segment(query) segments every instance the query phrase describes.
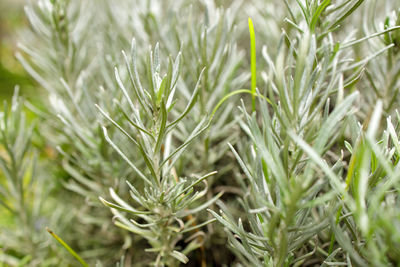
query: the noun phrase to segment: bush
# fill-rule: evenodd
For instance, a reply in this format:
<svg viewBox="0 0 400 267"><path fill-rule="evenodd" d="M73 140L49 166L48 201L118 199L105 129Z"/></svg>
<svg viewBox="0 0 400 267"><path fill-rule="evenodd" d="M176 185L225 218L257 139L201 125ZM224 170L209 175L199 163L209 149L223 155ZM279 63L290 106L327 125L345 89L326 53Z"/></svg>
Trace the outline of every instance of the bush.
<svg viewBox="0 0 400 267"><path fill-rule="evenodd" d="M341 266L396 266L400 260L400 172L399 115L396 109L399 103L400 15L398 0L386 1L384 7L378 6L378 1L349 0L259 1L117 1L40 0L28 2L25 11L31 27L22 32L16 57L37 84L38 96L34 101L22 99L17 88L10 107L6 103L0 116L0 209L2 213L0 244L0 264L7 266L133 266L231 266Z"/></svg>

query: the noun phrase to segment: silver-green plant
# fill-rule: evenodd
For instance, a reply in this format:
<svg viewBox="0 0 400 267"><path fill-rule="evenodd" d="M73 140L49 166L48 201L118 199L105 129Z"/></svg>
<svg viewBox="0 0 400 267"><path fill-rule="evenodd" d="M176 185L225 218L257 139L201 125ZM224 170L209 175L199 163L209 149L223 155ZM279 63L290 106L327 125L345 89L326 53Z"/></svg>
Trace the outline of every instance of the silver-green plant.
<svg viewBox="0 0 400 267"><path fill-rule="evenodd" d="M330 32L338 28L339 24L357 8L362 1L347 1L344 5L313 1L297 2L303 16L300 20L296 15L296 9L288 5L292 17L286 21L295 29L284 33L278 47L276 56L270 55L264 46L263 53L268 69L263 75L266 86L260 99L259 112L249 115L243 103L241 108L246 117L246 121L240 125L252 140L250 148L240 146L241 153L231 146L232 151L240 164L247 181L242 183L243 190L248 192L240 201L246 214L237 220L223 202L219 202L220 214L209 210L230 233L229 241L233 250L244 265L265 266L298 266L311 263L338 264L363 264L375 262L374 257L366 253L361 256L355 253L356 249L344 238L352 230L356 235L362 226L357 214L347 214L357 203L347 193L344 179L340 178L346 168L343 158L333 146L346 134L346 118L356 111L352 107L358 98L359 92L347 93L345 88L350 88L360 79L361 67L365 65L371 57L351 63L345 59L350 55L342 52L355 44L371 37L355 41L349 40L341 44L332 42L334 37ZM347 217L355 217L351 228L340 234L336 242L337 226L339 222L349 223ZM377 51L375 55L391 49L392 44ZM362 239L355 236L352 241L359 240L357 244L362 244ZM346 5L351 7L347 10L342 9ZM335 242L342 246L338 249ZM359 194L354 192L356 200ZM374 36L385 34L381 32ZM332 163L329 167L326 162ZM344 202L346 207L342 209Z"/></svg>
<svg viewBox="0 0 400 267"><path fill-rule="evenodd" d="M357 130L358 136L352 145L346 141L345 145L351 156L348 163L347 173L334 172L331 167L315 155L315 149L296 136L300 147L309 155L311 160L328 176L338 181L345 181L345 192L342 191L336 218L330 218L335 239L339 247L328 251L324 266L349 264L361 266L396 266L400 258L398 247L399 242L398 229L399 211L396 204L399 196L397 191L399 179L398 168L399 139L398 134L399 116L397 116L395 127L390 116L386 119L386 130L382 131L380 124L383 108L383 101L378 101L369 120L363 125L354 126ZM333 243L331 238L330 249Z"/></svg>
<svg viewBox="0 0 400 267"><path fill-rule="evenodd" d="M101 227L103 234L110 237L99 239L97 243L118 248L107 241L114 240L128 249L136 243L136 236L116 234L109 226L110 222L109 215L98 211L97 195L105 195L110 186L116 188L123 200L130 196L119 177L131 177L132 170L125 161L116 160L117 154L104 138L98 123L99 117L95 104L107 110L108 114L125 129L132 126L123 111L130 107L110 71L115 65L124 60L116 51L126 46L127 40L133 34L140 45L136 46L138 72L145 73L146 57L142 55L148 43L153 40L160 40L164 42L159 52L161 63L168 63L163 59L182 49L181 79L177 80L177 92L182 96L170 111L173 117L185 109L185 102L190 100L193 88L197 88L200 101L174 130L176 142L186 142L185 138L198 124L203 123L202 119L225 94L234 88L241 87L248 77L246 73L237 75L244 53L238 50L234 41L236 37L235 20L239 5L232 6L229 12L221 8L214 10L212 1L205 4L199 3L193 8L185 1L177 2L170 6L165 6L167 13L155 5L142 4L138 5L127 1L108 9L110 2L102 1L92 9L88 9L89 2L69 1L40 1L39 5L32 2L25 8L33 29L33 34L29 33L21 44L17 57L31 75L49 93L49 101L44 102L45 109L31 108L43 118L47 141L63 156L62 169L73 178L64 183L66 188L84 197L89 206L83 205L74 212L84 214L76 218L87 227L78 228L77 236ZM228 148L224 139L234 143L238 140L239 133L231 115L234 106L231 102L220 116L215 116L215 124L194 144L185 157L181 157L173 167L184 176L199 172L207 168L214 169L213 164L222 158ZM146 164L137 147L127 153L138 168L143 168ZM109 259L114 252L98 248L82 253L82 257L96 255ZM115 143L129 142L128 138L114 127L108 130ZM193 10L204 7L206 14L215 14L210 17L205 16L203 23L197 25L194 19L202 16ZM120 77L124 84L130 83L127 69L122 69ZM85 248L94 246L78 238L79 247ZM232 163L220 171L219 177L234 167ZM207 68L198 86L197 79L203 67ZM93 23L96 11L106 15ZM172 23L182 17L187 21L182 24ZM180 36L178 40L167 38L172 34ZM212 200L215 194L208 192L207 199ZM134 9L133 15L127 14L126 9ZM143 183L142 179L135 179L134 184ZM193 54L197 55L196 61L189 60ZM187 27L191 29L191 34L185 34ZM187 16L189 9L194 16ZM159 27L158 31L148 30ZM46 51L41 48L47 46ZM191 160L200 157L197 161Z"/></svg>
<svg viewBox="0 0 400 267"><path fill-rule="evenodd" d="M394 115L394 110L398 108L399 98L399 94L398 90L400 73L398 64L395 63L399 60L399 54L400 36L398 31L390 30L400 27L399 5L399 1L387 1L384 6L379 6L378 1L369 1L365 6L365 15L362 20L364 32L367 36L371 35L375 32L386 32L377 38L372 38L356 48L359 56L363 57L368 54L373 50L379 49L390 45L394 47L387 52L380 56L380 60L377 60L367 66L365 73L365 77L363 85L363 90L370 92L364 96L366 102L371 106L375 105L376 98L381 99L383 103L384 112L390 115Z"/></svg>
<svg viewBox="0 0 400 267"><path fill-rule="evenodd" d="M54 255L53 246L48 242L48 238L42 230L47 224L60 230L66 230L66 225L61 221L68 222L72 216L64 213L66 206L55 208L55 201L47 201L55 199L52 190L54 189L51 174L43 171L45 162L38 163L39 154L32 141L35 124L29 123L24 110L24 100L19 96L17 86L10 108L5 101L3 109L0 113L0 162L1 178L5 178L0 184L0 202L2 218L9 218L9 222L0 227L0 264L8 266L51 266L57 263L64 267L68 261L61 261Z"/></svg>
<svg viewBox="0 0 400 267"><path fill-rule="evenodd" d="M44 100L41 106L28 105L42 120L42 132L48 146L60 154L63 160L57 162L60 172L64 171L71 179L62 182L67 189L81 196L81 198L71 195L70 201L78 203L84 202L88 205L76 205L71 214L82 214L75 217L80 226L71 236L78 248L85 251L82 257L99 258L104 261L114 262L113 255L124 254L119 247L123 245L132 243L131 238L117 233L112 225L109 215L101 212L104 207L98 200L98 196L106 193L108 188L120 184L116 177L127 176L130 170L124 161L113 160L118 154L107 144L98 121L100 116L94 104L113 106L112 98L118 98L113 72L109 72L118 61L109 54L111 42L104 42L110 32L106 31L99 35L94 35L102 25L102 21L90 22L98 8L102 9L104 2L96 6L93 2L44 0L37 2L29 2L25 10L33 31L26 32L17 52L16 56L28 72L46 91L48 101ZM104 237L96 239L82 239L81 236L93 231L101 231ZM89 5L94 5L94 9L89 9Z"/></svg>
<svg viewBox="0 0 400 267"><path fill-rule="evenodd" d="M179 77L180 65L180 53L174 61L170 59L166 72L162 75L158 43L148 56L147 67L147 86L143 84L138 73L136 63L136 43L132 40L131 61L124 53L130 81L129 91L133 92L131 97L122 81L118 69L115 73L119 87L124 95L124 101L129 102L129 110L121 110L125 117L130 123L130 127L125 128L116 122L101 107L97 106L106 119L126 136L130 142L122 148L110 139L107 128L103 126L104 136L109 143L131 167L136 177L142 179L143 185L128 182L132 199L136 202L134 206L118 196L114 189L110 188L110 195L116 203L112 203L100 198L103 203L111 208L115 216L115 224L140 236L148 241L151 246L146 252L155 252L157 256L154 261L154 266L172 266L177 265L176 260L185 263L189 260L186 255L191 251L198 248L202 245L200 232L194 231L215 220L214 219L204 222L198 222L194 216L200 211L206 208L220 197L221 193L204 203L196 202L206 194L208 188L205 179L217 172L212 172L202 176L195 174L190 178L181 177L176 172L174 165L190 143L208 127L209 119L205 116L182 143L174 143L177 126L187 115L197 102L201 76L185 109L176 116L172 116L176 99L175 94ZM137 167L134 161L136 157L129 157L125 151L129 151L134 146L143 158L146 165L146 169ZM186 245L178 244L186 236ZM196 186L201 186L205 187L199 191Z"/></svg>
<svg viewBox="0 0 400 267"><path fill-rule="evenodd" d="M184 263L196 265L283 266L321 265L390 266L399 262L398 196L399 116L395 113L398 103L398 0L377 1L351 0L218 1L210 0L146 1L70 0L30 0L25 9L31 28L23 32L16 57L44 91L28 105L40 125L34 135L25 130L21 108L5 109L2 118L0 193L0 212L7 220L19 223L4 226L1 219L0 259L10 265L76 264L72 257L63 257L68 250L82 264L129 266L178 266ZM48 243L42 220L69 245L56 238L67 250L57 250L57 242ZM23 144L33 139L36 147L45 151L35 160ZM38 163L37 172L31 172L31 160ZM4 144L23 149L9 152ZM131 53L120 52L131 44ZM14 191L13 187L22 187L22 193ZM222 213L214 212L217 203ZM153 50L147 48L157 43Z"/></svg>
<svg viewBox="0 0 400 267"><path fill-rule="evenodd" d="M351 106L358 94L353 94L346 98L329 114L329 97L341 81L335 76L329 76L327 71L331 64L338 64L335 60L331 61L331 55L327 46L324 55L316 64L317 51L315 35L305 33L299 40L298 48L290 47L290 51L298 50L296 57L289 51L287 59L281 47L275 64L271 65L268 100L261 100L259 105L261 126L258 126L257 117L247 114L244 104L242 109L246 116L246 122L241 125L252 141L251 149L247 151L245 162L231 145L231 148L249 182L242 185L249 189L242 202L243 208L247 213L250 232L245 231L241 218L237 223L224 205L220 203L222 215L209 211L234 234L229 237L233 247L243 262L253 265L272 265L277 266L299 264L315 252L311 239L329 226L329 220L322 214L313 214L312 210L325 203L313 204L312 200L319 194L331 186L339 191L341 183L323 176L314 170L313 163L304 157L304 153L294 139L294 135L301 136L316 145L319 155L324 155L332 145L334 141L341 133L333 130L351 110ZM294 66L286 76L284 66ZM336 196L329 193L325 202ZM297 84L296 77L301 77Z"/></svg>

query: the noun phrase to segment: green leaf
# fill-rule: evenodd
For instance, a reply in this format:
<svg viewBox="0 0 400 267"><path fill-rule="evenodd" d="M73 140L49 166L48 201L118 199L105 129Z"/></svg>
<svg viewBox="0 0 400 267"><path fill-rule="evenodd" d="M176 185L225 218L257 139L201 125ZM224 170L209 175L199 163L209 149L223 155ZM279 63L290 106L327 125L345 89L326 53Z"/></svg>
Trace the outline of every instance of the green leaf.
<svg viewBox="0 0 400 267"><path fill-rule="evenodd" d="M160 152L162 143L165 139L165 134L167 122L167 116L168 116L166 108L164 99L163 99L160 104L161 106L161 121L159 126L158 127L158 135L154 150L154 152L153 152L155 155Z"/></svg>
<svg viewBox="0 0 400 267"><path fill-rule="evenodd" d="M311 32L315 32L315 28L319 18L321 14L327 7L330 3L330 0L325 0L320 4L319 4L317 9L315 13L314 13L310 24Z"/></svg>
<svg viewBox="0 0 400 267"><path fill-rule="evenodd" d="M332 137L332 133L334 133L334 129L338 127L338 123L343 119L345 115L349 114L351 110L353 103L360 94L356 91L347 97L340 103L328 117L322 125L314 144L313 148L317 153L321 154L324 149L327 142Z"/></svg>
<svg viewBox="0 0 400 267"><path fill-rule="evenodd" d="M177 124L180 121L187 115L196 103L196 99L200 89L200 86L201 78L205 70L205 68L203 68L200 74L194 90L190 99L189 102L184 110L179 117L169 124L168 123L167 128L170 128Z"/></svg>
<svg viewBox="0 0 400 267"><path fill-rule="evenodd" d="M307 153L312 161L318 166L320 167L323 172L327 175L332 186L336 191L338 194L342 195L346 195L345 187L341 181L327 164L319 155L313 148L300 138L293 133L289 131L289 135L303 150L303 151Z"/></svg>
<svg viewBox="0 0 400 267"><path fill-rule="evenodd" d="M123 207L112 203L107 201L101 197L99 197L100 201L105 205L111 208L121 211L126 212L137 215L142 215L151 214L151 212L147 211L139 211L132 208Z"/></svg>
<svg viewBox="0 0 400 267"><path fill-rule="evenodd" d="M131 161L115 144L109 137L107 131L107 130L103 125L102 127L104 135L104 136L106 140L120 155L131 167L139 176L144 181L150 185L152 185L152 184L148 178L134 165Z"/></svg>
<svg viewBox="0 0 400 267"><path fill-rule="evenodd" d="M331 24L328 28L329 29L335 28L337 26L345 19L353 13L364 1L365 0L358 0L355 4L350 7L352 8L344 8L345 12L343 12L339 18L335 20L335 22ZM350 2L349 0L348 2Z"/></svg>

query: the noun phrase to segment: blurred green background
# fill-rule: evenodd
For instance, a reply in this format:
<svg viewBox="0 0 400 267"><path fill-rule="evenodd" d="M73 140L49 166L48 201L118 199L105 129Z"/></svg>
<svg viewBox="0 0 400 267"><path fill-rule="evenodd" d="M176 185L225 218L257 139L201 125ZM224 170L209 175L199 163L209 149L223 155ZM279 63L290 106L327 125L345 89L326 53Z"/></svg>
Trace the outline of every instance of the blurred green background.
<svg viewBox="0 0 400 267"><path fill-rule="evenodd" d="M20 90L25 94L32 95L35 90L34 82L14 56L17 46L18 38L20 31L28 25L24 12L24 0L0 0L0 111L3 111L3 102L5 101L9 102L13 94L16 85L20 85ZM9 214L5 209L0 209L0 225L9 225L13 223ZM0 170L0 184L3 180L3 175ZM0 153L2 149L0 146Z"/></svg>
<svg viewBox="0 0 400 267"><path fill-rule="evenodd" d="M15 86L19 85L24 95L32 95L34 90L34 81L29 76L16 59L14 55L17 48L18 37L22 29L28 25L24 12L24 0L0 0L0 100L2 104L4 100L9 100L13 93Z"/></svg>

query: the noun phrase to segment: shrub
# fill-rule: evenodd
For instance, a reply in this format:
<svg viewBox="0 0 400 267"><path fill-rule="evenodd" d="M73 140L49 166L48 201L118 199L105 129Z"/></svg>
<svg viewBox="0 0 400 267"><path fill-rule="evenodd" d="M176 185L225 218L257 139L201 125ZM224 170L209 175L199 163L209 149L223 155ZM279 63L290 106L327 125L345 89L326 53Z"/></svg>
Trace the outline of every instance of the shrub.
<svg viewBox="0 0 400 267"><path fill-rule="evenodd" d="M385 1L386 7L378 7L378 1L351 0L257 1L117 1L38 0L28 2L25 11L31 27L22 32L16 57L35 82L39 96L26 102L16 89L10 109L6 103L0 116L0 206L5 219L1 222L0 261L5 266L76 266L78 262L84 266L178 266L185 263L194 266L304 266L315 265L395 266L400 260L399 198L400 117L397 112L399 67L399 23L398 0Z"/></svg>

